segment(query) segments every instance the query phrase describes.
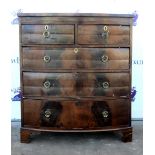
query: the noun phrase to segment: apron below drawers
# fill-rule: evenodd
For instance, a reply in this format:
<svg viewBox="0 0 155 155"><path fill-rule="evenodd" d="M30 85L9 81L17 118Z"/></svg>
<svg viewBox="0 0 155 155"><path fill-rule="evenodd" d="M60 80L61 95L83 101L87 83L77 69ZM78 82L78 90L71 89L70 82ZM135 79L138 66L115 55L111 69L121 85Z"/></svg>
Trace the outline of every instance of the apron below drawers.
<svg viewBox="0 0 155 155"><path fill-rule="evenodd" d="M49 127L61 129L89 129L107 127L129 126L130 116L130 104L129 100L125 99L114 100L94 101L77 101L71 100L61 101L39 100L28 99L24 99L22 105L23 103L23 126L26 127L34 127L38 128L43 127Z"/></svg>

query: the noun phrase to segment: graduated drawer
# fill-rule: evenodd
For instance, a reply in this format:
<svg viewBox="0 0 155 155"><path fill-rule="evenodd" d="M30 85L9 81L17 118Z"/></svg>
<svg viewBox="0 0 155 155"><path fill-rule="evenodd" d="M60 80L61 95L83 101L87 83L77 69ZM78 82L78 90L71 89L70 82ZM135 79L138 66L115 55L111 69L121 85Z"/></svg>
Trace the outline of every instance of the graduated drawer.
<svg viewBox="0 0 155 155"><path fill-rule="evenodd" d="M93 69L129 69L129 48L42 48L26 47L22 49L22 60L23 58L22 64L24 69L35 69L33 70L42 69Z"/></svg>
<svg viewBox="0 0 155 155"><path fill-rule="evenodd" d="M62 101L40 100L24 99L23 102L23 124L26 128L26 126L33 127L50 127L60 129L88 129L110 127L108 128L113 127L128 126L130 122L130 104L129 100L125 99L113 100L93 101L89 100L84 101L68 100Z"/></svg>
<svg viewBox="0 0 155 155"><path fill-rule="evenodd" d="M21 42L24 44L74 44L74 25L22 25L21 28Z"/></svg>
<svg viewBox="0 0 155 155"><path fill-rule="evenodd" d="M78 44L102 44L107 45L129 46L130 42L130 27L128 26L104 25L78 25Z"/></svg>
<svg viewBox="0 0 155 155"><path fill-rule="evenodd" d="M82 73L78 72L72 73L41 73L23 72L23 90L24 96L46 96L67 97L74 97L78 96L87 97L103 96L112 97L129 97L130 91L129 93L130 87L130 78L128 73Z"/></svg>

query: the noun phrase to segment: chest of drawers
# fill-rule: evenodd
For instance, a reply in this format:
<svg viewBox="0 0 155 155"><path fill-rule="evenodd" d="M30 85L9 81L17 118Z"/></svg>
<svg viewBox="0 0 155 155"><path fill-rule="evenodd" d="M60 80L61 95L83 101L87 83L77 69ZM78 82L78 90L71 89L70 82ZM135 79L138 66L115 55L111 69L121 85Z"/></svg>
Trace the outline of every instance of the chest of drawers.
<svg viewBox="0 0 155 155"><path fill-rule="evenodd" d="M123 14L119 15L111 14L68 14L22 13L18 14L20 22L20 70L22 97L21 106L21 142L29 142L32 132L85 132L118 131L121 136L123 141L127 142L132 140L131 113L131 101L130 97L131 87L131 62L132 56L131 52L132 44L132 16Z"/></svg>

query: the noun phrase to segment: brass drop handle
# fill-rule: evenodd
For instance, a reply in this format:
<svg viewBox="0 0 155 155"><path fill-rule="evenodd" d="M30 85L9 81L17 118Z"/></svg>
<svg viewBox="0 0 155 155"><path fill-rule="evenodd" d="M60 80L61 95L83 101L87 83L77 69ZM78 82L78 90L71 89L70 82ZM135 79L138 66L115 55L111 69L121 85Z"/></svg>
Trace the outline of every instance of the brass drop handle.
<svg viewBox="0 0 155 155"><path fill-rule="evenodd" d="M49 82L48 80L44 82L43 86L47 89L49 89L51 86L50 80Z"/></svg>
<svg viewBox="0 0 155 155"><path fill-rule="evenodd" d="M109 115L108 111L104 110L102 113L102 116L105 118L107 118Z"/></svg>
<svg viewBox="0 0 155 155"><path fill-rule="evenodd" d="M50 34L50 32L48 30L48 25L45 25L45 31L43 33L44 38L49 38Z"/></svg>
<svg viewBox="0 0 155 155"><path fill-rule="evenodd" d="M105 39L106 42L109 36L109 33L108 26L104 26L103 29L102 35L103 39Z"/></svg>
<svg viewBox="0 0 155 155"><path fill-rule="evenodd" d="M103 82L102 85L103 88L106 89L110 87L108 86L110 86L108 82Z"/></svg>
<svg viewBox="0 0 155 155"><path fill-rule="evenodd" d="M101 58L102 62L105 63L108 61L108 56L107 55L103 55Z"/></svg>
<svg viewBox="0 0 155 155"><path fill-rule="evenodd" d="M45 55L43 59L45 63L49 63L51 59L51 57L47 55Z"/></svg>
<svg viewBox="0 0 155 155"><path fill-rule="evenodd" d="M52 113L50 109L46 109L45 113L44 111L44 115L47 119L48 118L52 115Z"/></svg>

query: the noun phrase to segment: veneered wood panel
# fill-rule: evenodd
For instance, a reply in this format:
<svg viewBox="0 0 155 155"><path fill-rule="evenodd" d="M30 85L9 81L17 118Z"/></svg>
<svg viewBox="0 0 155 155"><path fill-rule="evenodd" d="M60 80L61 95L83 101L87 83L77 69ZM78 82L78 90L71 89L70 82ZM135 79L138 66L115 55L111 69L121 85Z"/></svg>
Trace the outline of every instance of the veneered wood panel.
<svg viewBox="0 0 155 155"><path fill-rule="evenodd" d="M78 28L78 43L81 44L100 44L117 45L121 46L129 45L130 43L130 39L129 35L130 31L129 26L121 26L97 25L79 25ZM108 36L106 40L103 36L104 28L104 26L107 26L108 32Z"/></svg>
<svg viewBox="0 0 155 155"><path fill-rule="evenodd" d="M129 74L127 73L34 73L24 72L23 75L24 92L23 96L58 96L62 97L73 96L84 96L82 97L96 96L117 97L115 96L121 97L119 96L129 97ZM45 83L48 83L49 87L47 88L45 87Z"/></svg>
<svg viewBox="0 0 155 155"><path fill-rule="evenodd" d="M21 39L22 43L27 44L74 44L74 25L22 25L22 35ZM49 32L48 37L46 37L45 38L44 33Z"/></svg>
<svg viewBox="0 0 155 155"><path fill-rule="evenodd" d="M78 52L76 53L74 52L74 48L40 48L24 47L22 53L23 51L23 68L26 69L31 69L35 70L40 69L87 69L117 69L115 70L122 69L129 69L129 48L78 48ZM47 63L44 59L46 57L50 58L48 62ZM106 58L106 60L103 59Z"/></svg>
<svg viewBox="0 0 155 155"><path fill-rule="evenodd" d="M24 109L23 113L24 115L24 125L26 126L39 128L40 127L51 127L59 129L89 129L107 127L117 127L121 125L127 126L130 118L125 116L129 116L129 109L130 105L129 101L124 99L116 100L93 101L87 100L89 101L72 101L68 100L64 101L60 101L40 100L24 99L23 103ZM106 111L106 118L103 113ZM49 112L47 116L47 111ZM56 120L53 121L52 118ZM95 114L98 113L99 115Z"/></svg>

